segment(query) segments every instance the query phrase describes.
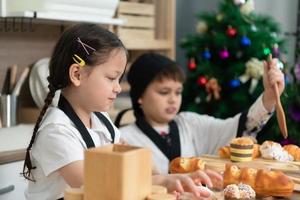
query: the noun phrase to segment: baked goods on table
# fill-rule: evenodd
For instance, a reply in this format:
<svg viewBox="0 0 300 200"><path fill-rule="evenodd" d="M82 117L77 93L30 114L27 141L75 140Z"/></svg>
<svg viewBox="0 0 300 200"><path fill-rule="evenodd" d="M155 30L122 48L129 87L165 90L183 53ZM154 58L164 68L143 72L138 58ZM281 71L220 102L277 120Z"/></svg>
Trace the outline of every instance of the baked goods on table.
<svg viewBox="0 0 300 200"><path fill-rule="evenodd" d="M191 158L185 157L177 157L170 162L169 169L170 173L188 173L193 172L199 170L204 170L205 168L205 162L199 158L195 157L189 157Z"/></svg>
<svg viewBox="0 0 300 200"><path fill-rule="evenodd" d="M224 194L225 200L240 200L238 199L247 200L254 200L256 196L256 194L252 187L246 184L243 184L241 183L237 185L235 184L231 184L226 186L224 190Z"/></svg>
<svg viewBox="0 0 300 200"><path fill-rule="evenodd" d="M286 145L282 148L289 153L291 155L292 155L295 161L300 161L300 149L297 145L289 144L291 145Z"/></svg>
<svg viewBox="0 0 300 200"><path fill-rule="evenodd" d="M246 167L244 168L239 168L238 166L228 163L225 167L225 171L223 176L224 180L224 186L232 184L236 184L243 183L251 186L255 191L258 196L275 196L284 197L289 196L293 193L294 187L294 182L286 175L280 171L273 171L262 169L255 169Z"/></svg>
<svg viewBox="0 0 300 200"><path fill-rule="evenodd" d="M230 148L229 146L225 146L220 148L219 147L218 154L221 158L230 159ZM260 145L258 144L254 144L253 147L252 159L254 159L260 157L261 157L260 149Z"/></svg>
<svg viewBox="0 0 300 200"><path fill-rule="evenodd" d="M250 161L252 160L253 148L254 144L253 140L249 137L237 137L239 138L234 138L230 143L230 157L231 161L236 162L241 162Z"/></svg>
<svg viewBox="0 0 300 200"><path fill-rule="evenodd" d="M231 141L230 146L225 146L218 149L218 153L221 158L230 159L234 162L241 161L250 161L253 159L261 157L267 159L272 159L280 161L300 161L300 148L296 145L285 145L283 148L279 143L271 141L266 141L261 145L253 143L252 158L250 158L252 138L248 137L238 137L240 138L235 138Z"/></svg>
<svg viewBox="0 0 300 200"><path fill-rule="evenodd" d="M280 144L272 141L265 141L260 147L260 151L263 158L269 159L273 159L281 161L292 161L294 160L293 156L292 156L285 150L284 149Z"/></svg>

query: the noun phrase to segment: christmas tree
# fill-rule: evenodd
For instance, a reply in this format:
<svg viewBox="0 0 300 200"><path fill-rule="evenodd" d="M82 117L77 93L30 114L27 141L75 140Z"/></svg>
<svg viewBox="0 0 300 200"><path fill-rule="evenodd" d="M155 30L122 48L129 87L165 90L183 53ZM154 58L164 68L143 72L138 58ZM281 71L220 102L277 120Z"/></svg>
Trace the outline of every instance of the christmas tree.
<svg viewBox="0 0 300 200"><path fill-rule="evenodd" d="M197 34L187 36L181 40L181 47L185 50L188 61L188 70L187 79L183 95L183 101L182 110L187 110L222 118L230 117L250 107L251 105L263 91L262 77L263 73L263 65L262 60L266 59L271 52L278 59L282 50L283 41L279 36L280 32L279 25L270 17L254 14L254 2L251 0L224 0L220 2L219 11L215 13L201 13L198 15Z"/></svg>

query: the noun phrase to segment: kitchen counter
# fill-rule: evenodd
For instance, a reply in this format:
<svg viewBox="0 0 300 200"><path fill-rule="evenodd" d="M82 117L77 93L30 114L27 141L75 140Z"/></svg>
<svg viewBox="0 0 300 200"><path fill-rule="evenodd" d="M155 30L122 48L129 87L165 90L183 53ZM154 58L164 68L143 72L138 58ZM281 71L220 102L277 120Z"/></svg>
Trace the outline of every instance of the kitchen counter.
<svg viewBox="0 0 300 200"><path fill-rule="evenodd" d="M23 160L25 156L25 151L30 141L32 134L32 133L34 126L33 124L21 124L19 125L7 128L0 128L0 164L3 164L21 160Z"/></svg>

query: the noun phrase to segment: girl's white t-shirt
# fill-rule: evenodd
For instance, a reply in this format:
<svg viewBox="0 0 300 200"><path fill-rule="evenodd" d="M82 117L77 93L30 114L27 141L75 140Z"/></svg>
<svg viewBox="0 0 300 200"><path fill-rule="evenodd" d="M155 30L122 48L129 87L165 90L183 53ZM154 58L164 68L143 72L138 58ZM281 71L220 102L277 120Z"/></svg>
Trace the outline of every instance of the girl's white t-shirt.
<svg viewBox="0 0 300 200"><path fill-rule="evenodd" d="M50 107L46 113L39 129L36 140L31 151L31 157L33 165L37 168L32 170L32 174L36 182L29 181L28 186L25 192L25 198L32 200L39 200L43 199L48 200L55 200L63 197L64 191L67 187L69 187L57 170L75 161L84 160L84 152L87 148L85 142L74 124L63 111L55 107ZM91 114L92 127L88 130L93 140L96 147L110 144L112 141L111 135L105 125L99 120L95 114ZM115 131L115 143L118 143L120 139L120 132L111 122ZM110 120L107 113L103 113L106 117Z"/></svg>

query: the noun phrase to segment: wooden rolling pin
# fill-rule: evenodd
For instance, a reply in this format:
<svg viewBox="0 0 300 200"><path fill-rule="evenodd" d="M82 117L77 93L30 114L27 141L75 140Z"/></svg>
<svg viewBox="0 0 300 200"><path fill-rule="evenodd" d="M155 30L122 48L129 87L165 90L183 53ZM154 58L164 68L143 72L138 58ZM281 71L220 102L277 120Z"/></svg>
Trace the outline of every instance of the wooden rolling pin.
<svg viewBox="0 0 300 200"><path fill-rule="evenodd" d="M286 120L285 114L282 106L278 89L278 85L276 83L274 86L274 91L276 98L276 115L280 130L284 138L286 138L288 137L288 133L287 129ZM272 54L269 54L268 63L269 66L267 67L270 67L270 63L272 60Z"/></svg>

